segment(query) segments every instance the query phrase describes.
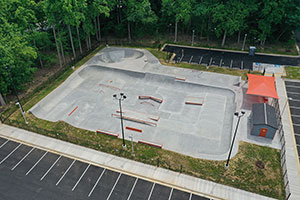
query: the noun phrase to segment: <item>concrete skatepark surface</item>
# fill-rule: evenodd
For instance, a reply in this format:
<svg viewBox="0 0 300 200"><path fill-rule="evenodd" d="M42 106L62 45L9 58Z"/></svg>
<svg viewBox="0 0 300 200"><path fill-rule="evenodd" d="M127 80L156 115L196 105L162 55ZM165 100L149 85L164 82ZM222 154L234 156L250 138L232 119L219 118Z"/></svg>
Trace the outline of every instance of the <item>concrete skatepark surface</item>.
<svg viewBox="0 0 300 200"><path fill-rule="evenodd" d="M37 117L54 122L61 120L77 127L93 131L100 130L121 134L120 120L118 116L119 106L117 101L112 96L121 92L125 93L127 99L122 102L123 113L125 117L151 122L150 124L141 123L133 120L124 120L124 127L128 126L142 130L142 133L125 129L125 137L128 141L131 134L136 142L140 140L162 145L166 149L194 157L221 160L226 159L232 136L232 127L235 122L233 118L237 106L236 99L236 86L240 81L239 77L164 66L148 51L140 49L113 48L106 48L102 50L77 70L62 84L32 108L29 110ZM185 103L187 99L203 99L203 105L194 105ZM149 99L139 99L138 96L150 96L162 99L162 103Z"/></svg>

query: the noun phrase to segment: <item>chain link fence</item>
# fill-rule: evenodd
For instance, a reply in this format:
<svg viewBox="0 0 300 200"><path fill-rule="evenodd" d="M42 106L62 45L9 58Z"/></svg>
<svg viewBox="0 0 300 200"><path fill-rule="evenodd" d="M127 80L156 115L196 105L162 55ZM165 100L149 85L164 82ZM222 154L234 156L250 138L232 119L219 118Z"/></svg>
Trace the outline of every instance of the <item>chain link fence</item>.
<svg viewBox="0 0 300 200"><path fill-rule="evenodd" d="M287 168L286 163L286 143L284 135L283 127L282 122L281 113L279 105L278 99L274 99L273 104L274 107L276 112L277 121L278 125L278 129L277 132L280 136L280 142L281 146L280 153L280 158L283 175L284 183L284 187L286 196L285 199L288 200L291 194L289 184Z"/></svg>

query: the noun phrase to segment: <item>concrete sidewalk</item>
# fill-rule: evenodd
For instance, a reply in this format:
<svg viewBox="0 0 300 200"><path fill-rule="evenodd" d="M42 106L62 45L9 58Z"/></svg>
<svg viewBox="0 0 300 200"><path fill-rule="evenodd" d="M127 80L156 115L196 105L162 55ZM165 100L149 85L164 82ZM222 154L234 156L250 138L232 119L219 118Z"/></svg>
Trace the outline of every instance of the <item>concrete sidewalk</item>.
<svg viewBox="0 0 300 200"><path fill-rule="evenodd" d="M76 145L48 137L43 136L38 134L2 124L0 124L0 136L23 143L34 146L60 154L100 166L104 167L127 174L139 177L176 188L200 195L205 196L209 198L216 199L245 200L266 200L271 198L234 188L209 181L182 174L164 169L119 157L108 154L84 147Z"/></svg>
<svg viewBox="0 0 300 200"><path fill-rule="evenodd" d="M300 166L297 152L295 139L294 134L289 107L289 105L287 99L285 85L284 80L279 77L276 77L276 87L279 97L279 103L282 117L282 121L284 133L284 135L286 143L286 159L287 173L291 195L289 199L290 200L299 200L300 198ZM285 109L285 104L287 104Z"/></svg>

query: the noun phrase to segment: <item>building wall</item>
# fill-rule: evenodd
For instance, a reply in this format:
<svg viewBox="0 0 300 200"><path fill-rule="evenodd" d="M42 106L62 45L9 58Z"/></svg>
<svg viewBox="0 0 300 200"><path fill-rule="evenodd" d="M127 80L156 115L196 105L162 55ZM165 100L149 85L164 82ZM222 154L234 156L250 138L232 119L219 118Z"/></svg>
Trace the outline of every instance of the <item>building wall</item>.
<svg viewBox="0 0 300 200"><path fill-rule="evenodd" d="M276 128L275 130L273 127L266 125L252 125L251 130L253 131L249 134L256 136L260 136L259 135L261 128L265 128L268 129L266 136L266 138L273 139L276 132Z"/></svg>

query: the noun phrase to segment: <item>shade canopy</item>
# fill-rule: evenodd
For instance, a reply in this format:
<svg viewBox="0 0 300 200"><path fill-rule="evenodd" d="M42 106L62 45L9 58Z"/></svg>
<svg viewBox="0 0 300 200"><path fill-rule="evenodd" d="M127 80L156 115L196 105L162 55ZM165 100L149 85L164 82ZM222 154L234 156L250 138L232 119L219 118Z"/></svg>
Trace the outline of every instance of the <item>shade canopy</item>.
<svg viewBox="0 0 300 200"><path fill-rule="evenodd" d="M269 97L278 99L278 95L275 86L275 77L270 77L258 75L251 74L247 74L249 83L249 88L248 86L247 94L261 96L265 97Z"/></svg>

